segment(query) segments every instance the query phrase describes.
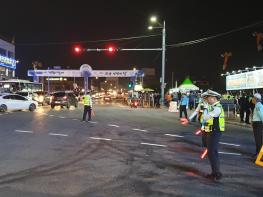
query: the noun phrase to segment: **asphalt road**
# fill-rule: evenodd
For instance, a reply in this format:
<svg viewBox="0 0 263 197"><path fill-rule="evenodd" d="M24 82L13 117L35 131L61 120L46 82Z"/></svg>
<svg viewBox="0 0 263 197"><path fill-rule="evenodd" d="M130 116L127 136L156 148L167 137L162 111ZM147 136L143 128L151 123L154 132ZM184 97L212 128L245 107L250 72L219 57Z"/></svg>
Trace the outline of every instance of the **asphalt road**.
<svg viewBox="0 0 263 197"><path fill-rule="evenodd" d="M82 115L82 108L68 110L57 108L53 111L47 106L39 108L36 112L17 112L0 114L0 196L7 197L17 196L22 197L139 197L147 196L156 197L191 196L263 196L263 168L254 164L251 159L255 148L251 129L228 125L221 140L220 150L221 166L224 177L219 183L213 182L205 178L206 173L210 173L210 167L207 159L200 160L201 146L201 137L193 135L199 125L193 124L186 126L180 125L177 114L155 109L132 109L120 104L102 104L93 106L96 114L91 122L80 122Z"/></svg>

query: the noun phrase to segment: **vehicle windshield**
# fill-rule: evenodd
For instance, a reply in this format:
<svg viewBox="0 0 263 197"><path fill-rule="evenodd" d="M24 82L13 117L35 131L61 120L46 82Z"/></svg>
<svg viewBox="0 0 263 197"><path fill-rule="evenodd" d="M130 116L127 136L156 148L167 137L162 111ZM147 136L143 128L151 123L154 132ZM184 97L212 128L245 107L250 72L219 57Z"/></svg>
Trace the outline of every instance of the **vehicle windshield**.
<svg viewBox="0 0 263 197"><path fill-rule="evenodd" d="M65 95L65 93L63 92L56 92L58 93L54 93L53 96L58 97L64 97Z"/></svg>

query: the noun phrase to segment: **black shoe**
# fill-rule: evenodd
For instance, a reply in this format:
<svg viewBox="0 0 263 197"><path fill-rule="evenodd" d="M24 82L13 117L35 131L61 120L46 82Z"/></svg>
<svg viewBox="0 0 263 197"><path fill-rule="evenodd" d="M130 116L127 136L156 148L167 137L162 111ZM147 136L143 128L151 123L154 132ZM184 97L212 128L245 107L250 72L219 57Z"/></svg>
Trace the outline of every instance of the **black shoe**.
<svg viewBox="0 0 263 197"><path fill-rule="evenodd" d="M215 176L215 174L211 173L212 174L208 174L204 177L212 180L214 180Z"/></svg>
<svg viewBox="0 0 263 197"><path fill-rule="evenodd" d="M221 180L223 176L222 173L217 173L214 178L215 181L217 181Z"/></svg>

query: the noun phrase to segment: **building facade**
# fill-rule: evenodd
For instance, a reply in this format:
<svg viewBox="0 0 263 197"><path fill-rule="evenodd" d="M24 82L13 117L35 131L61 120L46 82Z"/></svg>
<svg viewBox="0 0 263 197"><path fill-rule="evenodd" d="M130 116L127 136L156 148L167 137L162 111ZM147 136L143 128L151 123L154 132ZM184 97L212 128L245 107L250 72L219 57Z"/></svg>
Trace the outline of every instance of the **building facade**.
<svg viewBox="0 0 263 197"><path fill-rule="evenodd" d="M16 65L17 61L15 59L15 45L8 41L0 37L0 80L4 80L12 78L16 77L15 76Z"/></svg>

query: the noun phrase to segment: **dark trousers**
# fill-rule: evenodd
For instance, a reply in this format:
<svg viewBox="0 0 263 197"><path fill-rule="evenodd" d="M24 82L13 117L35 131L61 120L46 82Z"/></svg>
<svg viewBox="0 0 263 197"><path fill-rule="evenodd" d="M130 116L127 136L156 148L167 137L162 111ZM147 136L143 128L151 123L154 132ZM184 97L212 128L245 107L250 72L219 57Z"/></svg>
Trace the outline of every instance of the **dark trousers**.
<svg viewBox="0 0 263 197"><path fill-rule="evenodd" d="M184 112L185 119L186 118L188 118L187 115L186 105L180 105L180 118L182 118L182 112Z"/></svg>
<svg viewBox="0 0 263 197"><path fill-rule="evenodd" d="M246 112L246 115L245 122L248 123L251 121L249 120L250 114L250 110L248 109L244 112Z"/></svg>
<svg viewBox="0 0 263 197"><path fill-rule="evenodd" d="M245 113L244 109L240 108L240 119L243 123L244 119L244 111Z"/></svg>
<svg viewBox="0 0 263 197"><path fill-rule="evenodd" d="M84 105L83 119L81 120L86 121L86 116L88 112L88 121L92 120L91 119L91 106Z"/></svg>
<svg viewBox="0 0 263 197"><path fill-rule="evenodd" d="M208 158L211 166L212 172L212 174L216 174L220 173L220 165L218 151L219 141L222 134L221 131L215 130L211 131L213 132L209 132L205 133L207 149L208 149Z"/></svg>
<svg viewBox="0 0 263 197"><path fill-rule="evenodd" d="M191 111L194 107L194 102L189 102L189 107Z"/></svg>
<svg viewBox="0 0 263 197"><path fill-rule="evenodd" d="M204 131L202 131L201 135L202 133L202 147L207 148L206 136L206 132Z"/></svg>
<svg viewBox="0 0 263 197"><path fill-rule="evenodd" d="M256 150L256 154L258 154L259 153L262 146L262 137L263 127L263 123L260 121L254 121L252 124L253 128L254 138L255 138Z"/></svg>

